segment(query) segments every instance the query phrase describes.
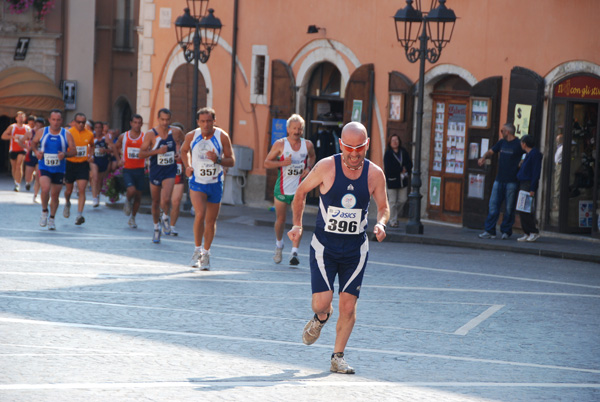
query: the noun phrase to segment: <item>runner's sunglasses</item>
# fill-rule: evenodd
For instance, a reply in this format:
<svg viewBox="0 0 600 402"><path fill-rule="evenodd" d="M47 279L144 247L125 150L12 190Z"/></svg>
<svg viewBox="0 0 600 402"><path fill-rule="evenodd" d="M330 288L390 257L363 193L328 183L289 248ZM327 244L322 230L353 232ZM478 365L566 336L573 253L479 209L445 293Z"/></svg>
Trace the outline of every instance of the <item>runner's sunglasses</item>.
<svg viewBox="0 0 600 402"><path fill-rule="evenodd" d="M360 145L356 146L352 146L346 145L340 138L340 144L342 149L350 153L354 151L359 152L363 151L368 145L369 144L369 140L367 138L366 142Z"/></svg>

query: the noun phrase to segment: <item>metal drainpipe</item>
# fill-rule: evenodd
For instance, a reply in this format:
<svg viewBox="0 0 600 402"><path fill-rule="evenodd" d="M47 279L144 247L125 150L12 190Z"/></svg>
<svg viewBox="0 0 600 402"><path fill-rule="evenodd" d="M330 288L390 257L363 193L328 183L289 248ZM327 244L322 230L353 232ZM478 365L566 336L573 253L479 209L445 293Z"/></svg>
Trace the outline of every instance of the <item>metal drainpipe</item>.
<svg viewBox="0 0 600 402"><path fill-rule="evenodd" d="M229 135L232 143L233 143L234 129L235 100L236 84L236 68L237 46L238 20L238 0L234 0L234 21L233 28L232 51L231 76L230 93L229 116Z"/></svg>

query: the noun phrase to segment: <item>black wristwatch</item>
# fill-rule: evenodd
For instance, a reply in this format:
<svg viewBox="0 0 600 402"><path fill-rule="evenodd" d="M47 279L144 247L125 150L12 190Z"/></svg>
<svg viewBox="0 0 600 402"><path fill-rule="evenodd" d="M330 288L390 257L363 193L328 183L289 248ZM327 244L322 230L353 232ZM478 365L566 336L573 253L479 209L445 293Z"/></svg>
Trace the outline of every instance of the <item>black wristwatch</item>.
<svg viewBox="0 0 600 402"><path fill-rule="evenodd" d="M222 164L222 159L221 157L217 157L216 161L214 162L217 164Z"/></svg>

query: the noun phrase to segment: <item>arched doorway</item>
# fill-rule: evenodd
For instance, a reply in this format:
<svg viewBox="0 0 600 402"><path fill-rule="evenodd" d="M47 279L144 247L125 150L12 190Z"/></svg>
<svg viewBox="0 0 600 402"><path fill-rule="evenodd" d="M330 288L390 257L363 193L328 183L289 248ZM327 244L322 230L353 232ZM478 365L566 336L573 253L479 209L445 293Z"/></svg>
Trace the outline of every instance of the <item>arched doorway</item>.
<svg viewBox="0 0 600 402"><path fill-rule="evenodd" d="M113 119L111 127L118 130L122 133L130 129L130 124L132 113L133 113L130 105L127 99L121 96L117 100L114 105L113 112Z"/></svg>
<svg viewBox="0 0 600 402"><path fill-rule="evenodd" d="M185 132L195 128L195 111L192 110L193 94L193 84L194 66L191 64L182 64L175 70L169 87L170 101L169 108L172 113L172 122L178 122L184 125ZM198 76L198 83L197 87L198 99L197 105L198 109L207 106L207 87L203 76L199 71Z"/></svg>
<svg viewBox="0 0 600 402"><path fill-rule="evenodd" d="M600 77L587 74L580 74L567 77L555 83L553 90L549 137L549 151L545 157L547 168L546 182L547 190L545 223L547 227L565 233L577 233L598 235L599 227L598 208L600 196L600 187L598 178L600 171L597 162L600 158L600 148L598 144L600 137L599 117L600 113Z"/></svg>
<svg viewBox="0 0 600 402"><path fill-rule="evenodd" d="M432 94L433 108L432 112L433 116L430 141L429 166L429 179L425 185L428 190L427 212L431 219L455 223L462 223L463 203L463 194L465 179L465 148L468 143L467 134L467 120L469 105L469 100L471 85L457 75L449 75L438 82L434 87Z"/></svg>
<svg viewBox="0 0 600 402"><path fill-rule="evenodd" d="M323 62L313 68L306 90L306 138L310 139L314 145L317 161L339 152L338 140L343 124L344 100L341 95L342 81L341 73L333 63ZM308 195L307 202L312 205L318 203L318 191L315 190Z"/></svg>

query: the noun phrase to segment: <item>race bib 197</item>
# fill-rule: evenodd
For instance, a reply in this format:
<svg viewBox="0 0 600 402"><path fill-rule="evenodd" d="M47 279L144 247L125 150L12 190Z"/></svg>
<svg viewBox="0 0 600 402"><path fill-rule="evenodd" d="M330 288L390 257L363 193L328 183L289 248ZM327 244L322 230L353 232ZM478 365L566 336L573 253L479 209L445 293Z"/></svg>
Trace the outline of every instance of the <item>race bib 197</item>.
<svg viewBox="0 0 600 402"><path fill-rule="evenodd" d="M170 165L175 163L175 155L174 151L170 151L163 154L158 154L157 157L157 164L161 166L165 166Z"/></svg>
<svg viewBox="0 0 600 402"><path fill-rule="evenodd" d="M330 206L328 207L327 216L325 222L325 231L327 232L341 234L358 234L360 230L361 214L361 209L352 209Z"/></svg>
<svg viewBox="0 0 600 402"><path fill-rule="evenodd" d="M44 164L49 167L54 166L59 166L60 164L60 159L58 158L58 154L54 154L44 153Z"/></svg>

